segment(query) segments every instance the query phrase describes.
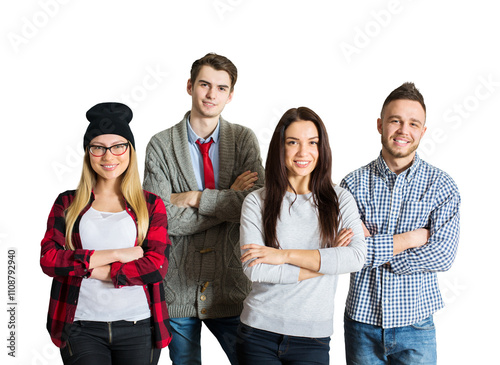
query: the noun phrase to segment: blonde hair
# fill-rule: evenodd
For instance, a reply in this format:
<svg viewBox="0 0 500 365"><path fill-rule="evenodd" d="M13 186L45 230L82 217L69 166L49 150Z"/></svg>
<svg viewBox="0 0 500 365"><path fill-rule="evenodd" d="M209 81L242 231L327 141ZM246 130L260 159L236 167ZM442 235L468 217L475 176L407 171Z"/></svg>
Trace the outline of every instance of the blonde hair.
<svg viewBox="0 0 500 365"><path fill-rule="evenodd" d="M129 165L123 176L121 184L121 191L125 199L137 216L137 237L138 245L141 245L145 238L149 227L149 215L143 191L141 185L138 168L136 152L131 144L129 143L130 154ZM67 249L75 250L72 240L73 227L78 217L81 212L89 202L93 188L96 184L97 180L97 174L91 167L88 149L85 153L81 178L76 191L75 197L73 201L66 211L65 217L66 227L66 233L65 237Z"/></svg>

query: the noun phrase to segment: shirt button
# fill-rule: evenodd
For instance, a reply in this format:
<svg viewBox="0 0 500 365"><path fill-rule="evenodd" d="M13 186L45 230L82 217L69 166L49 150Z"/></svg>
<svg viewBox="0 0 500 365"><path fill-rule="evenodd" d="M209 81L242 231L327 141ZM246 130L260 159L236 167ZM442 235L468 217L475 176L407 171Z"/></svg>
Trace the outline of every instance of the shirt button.
<svg viewBox="0 0 500 365"><path fill-rule="evenodd" d="M206 300L206 296L205 295L201 295L200 299L201 301L205 301Z"/></svg>
<svg viewBox="0 0 500 365"><path fill-rule="evenodd" d="M206 314L207 312L206 308L202 308L201 310L201 314Z"/></svg>

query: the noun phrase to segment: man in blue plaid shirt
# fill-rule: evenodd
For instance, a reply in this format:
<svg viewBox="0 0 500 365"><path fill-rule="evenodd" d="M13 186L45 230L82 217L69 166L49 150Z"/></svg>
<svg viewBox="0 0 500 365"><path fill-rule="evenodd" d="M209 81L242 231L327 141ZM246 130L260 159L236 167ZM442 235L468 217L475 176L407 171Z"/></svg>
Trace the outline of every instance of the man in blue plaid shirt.
<svg viewBox="0 0 500 365"><path fill-rule="evenodd" d="M377 121L377 129L381 135L382 149L380 156L369 164L349 174L343 179L341 186L349 190L356 199L365 230L366 242L368 250L366 263L361 271L351 274L350 287L346 304L345 323L345 340L347 364L435 364L437 360L435 331L432 314L444 306L438 286L436 273L450 268L455 258L459 236L459 216L460 196L456 184L447 174L420 159L416 151L420 141L425 133L426 108L421 94L413 83L405 83L393 91L384 102L380 117Z"/></svg>

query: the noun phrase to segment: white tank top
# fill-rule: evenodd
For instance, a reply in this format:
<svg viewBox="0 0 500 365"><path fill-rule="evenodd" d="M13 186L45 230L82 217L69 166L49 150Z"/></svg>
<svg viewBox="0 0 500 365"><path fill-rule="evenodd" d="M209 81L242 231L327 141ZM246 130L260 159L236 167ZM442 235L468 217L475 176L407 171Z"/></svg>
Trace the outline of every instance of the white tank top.
<svg viewBox="0 0 500 365"><path fill-rule="evenodd" d="M107 322L120 320L135 321L149 318L151 314L143 286L125 286L121 288L115 288L112 283L90 278L82 280L75 316L74 320L101 321ZM125 211L114 213L100 212L91 207L82 217L80 224L80 236L83 249L95 250L114 249L133 247L135 243L137 232L135 223L131 216Z"/></svg>

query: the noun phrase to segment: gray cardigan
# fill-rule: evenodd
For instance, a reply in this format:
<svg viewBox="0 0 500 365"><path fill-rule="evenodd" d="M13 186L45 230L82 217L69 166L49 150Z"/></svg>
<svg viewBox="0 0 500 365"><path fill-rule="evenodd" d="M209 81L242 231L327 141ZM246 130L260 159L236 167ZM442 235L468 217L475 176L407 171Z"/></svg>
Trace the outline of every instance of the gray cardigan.
<svg viewBox="0 0 500 365"><path fill-rule="evenodd" d="M220 118L219 190L204 189L198 209L178 207L170 203L170 194L198 190L189 151L186 123L189 111L180 123L153 136L147 147L144 180L144 189L160 196L165 204L168 217L168 233L172 242L168 272L164 280L166 300L171 318L183 317L216 318L239 315L242 309L242 303L250 289L250 283L243 273L240 260L239 237L239 223L242 203L248 193L263 186L264 174L257 138L251 130L240 125L230 123ZM239 192L229 188L240 174L248 170L259 172L259 179L251 190Z"/></svg>

